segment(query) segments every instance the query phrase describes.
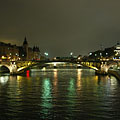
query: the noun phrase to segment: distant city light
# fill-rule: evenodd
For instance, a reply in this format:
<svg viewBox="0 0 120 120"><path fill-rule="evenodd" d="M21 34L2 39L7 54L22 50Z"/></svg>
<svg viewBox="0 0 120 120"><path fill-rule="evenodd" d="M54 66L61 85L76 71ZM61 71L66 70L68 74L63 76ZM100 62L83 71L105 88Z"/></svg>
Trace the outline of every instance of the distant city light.
<svg viewBox="0 0 120 120"><path fill-rule="evenodd" d="M82 59L80 58L82 57L78 57L78 60Z"/></svg>
<svg viewBox="0 0 120 120"><path fill-rule="evenodd" d="M43 53L47 56L48 56L48 53L47 52Z"/></svg>
<svg viewBox="0 0 120 120"><path fill-rule="evenodd" d="M89 55L92 55L92 53L89 53Z"/></svg>
<svg viewBox="0 0 120 120"><path fill-rule="evenodd" d="M71 52L70 54L72 57L73 53L73 52Z"/></svg>
<svg viewBox="0 0 120 120"><path fill-rule="evenodd" d="M2 59L6 59L6 57L4 56L2 56Z"/></svg>

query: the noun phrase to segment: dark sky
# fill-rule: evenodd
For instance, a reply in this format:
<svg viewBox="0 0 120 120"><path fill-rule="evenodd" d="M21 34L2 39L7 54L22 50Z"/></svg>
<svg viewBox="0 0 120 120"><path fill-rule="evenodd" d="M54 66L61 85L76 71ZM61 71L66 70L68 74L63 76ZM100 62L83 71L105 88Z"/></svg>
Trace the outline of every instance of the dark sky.
<svg viewBox="0 0 120 120"><path fill-rule="evenodd" d="M0 41L9 42L13 44L22 45L25 35L27 38L28 42L31 47L35 45L39 46L42 53L48 52L50 57L55 56L69 56L70 52L73 52L75 56L81 54L83 55L89 52L100 49L100 45L102 44L104 48L109 47L115 45L117 41L120 41L120 0L0 0Z"/></svg>

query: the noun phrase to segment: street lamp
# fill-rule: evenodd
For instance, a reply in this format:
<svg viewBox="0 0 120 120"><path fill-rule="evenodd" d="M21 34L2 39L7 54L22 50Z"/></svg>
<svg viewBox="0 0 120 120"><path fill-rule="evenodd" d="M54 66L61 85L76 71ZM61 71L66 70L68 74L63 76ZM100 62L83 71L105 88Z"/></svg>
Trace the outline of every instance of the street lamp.
<svg viewBox="0 0 120 120"><path fill-rule="evenodd" d="M73 53L72 51L70 54L71 58L73 54Z"/></svg>
<svg viewBox="0 0 120 120"><path fill-rule="evenodd" d="M47 58L48 54L48 53L46 52L44 53Z"/></svg>
<svg viewBox="0 0 120 120"><path fill-rule="evenodd" d="M48 53L46 51L44 54L46 56L46 60L48 57Z"/></svg>

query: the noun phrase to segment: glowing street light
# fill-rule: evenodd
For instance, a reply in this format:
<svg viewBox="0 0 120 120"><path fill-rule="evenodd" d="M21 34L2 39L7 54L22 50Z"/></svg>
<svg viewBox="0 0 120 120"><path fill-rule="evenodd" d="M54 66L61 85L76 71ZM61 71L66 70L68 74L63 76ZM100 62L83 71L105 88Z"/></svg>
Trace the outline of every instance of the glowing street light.
<svg viewBox="0 0 120 120"><path fill-rule="evenodd" d="M48 58L48 53L46 51L44 54L46 58L47 60Z"/></svg>
<svg viewBox="0 0 120 120"><path fill-rule="evenodd" d="M73 52L71 52L70 54L71 58L73 56Z"/></svg>
<svg viewBox="0 0 120 120"><path fill-rule="evenodd" d="M46 52L44 53L47 58L48 54L48 53Z"/></svg>

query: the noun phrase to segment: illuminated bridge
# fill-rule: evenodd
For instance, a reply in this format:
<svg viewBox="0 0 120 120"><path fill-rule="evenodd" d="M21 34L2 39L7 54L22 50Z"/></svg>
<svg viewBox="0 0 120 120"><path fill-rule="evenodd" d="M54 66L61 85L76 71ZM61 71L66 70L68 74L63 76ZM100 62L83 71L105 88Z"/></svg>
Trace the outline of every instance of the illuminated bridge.
<svg viewBox="0 0 120 120"><path fill-rule="evenodd" d="M97 72L95 73L102 74L107 74L107 73L109 69L109 68L113 67L112 68L116 69L120 66L118 61L73 61L67 60L69 61L19 61L5 62L1 62L0 64L0 68L1 72L4 72L5 67L9 73L12 74L19 74L23 73L27 70L32 68L36 66L42 69L43 67L48 68L61 68L61 67L65 68L69 67L67 68L71 68L75 67L73 68L87 67L95 70Z"/></svg>

